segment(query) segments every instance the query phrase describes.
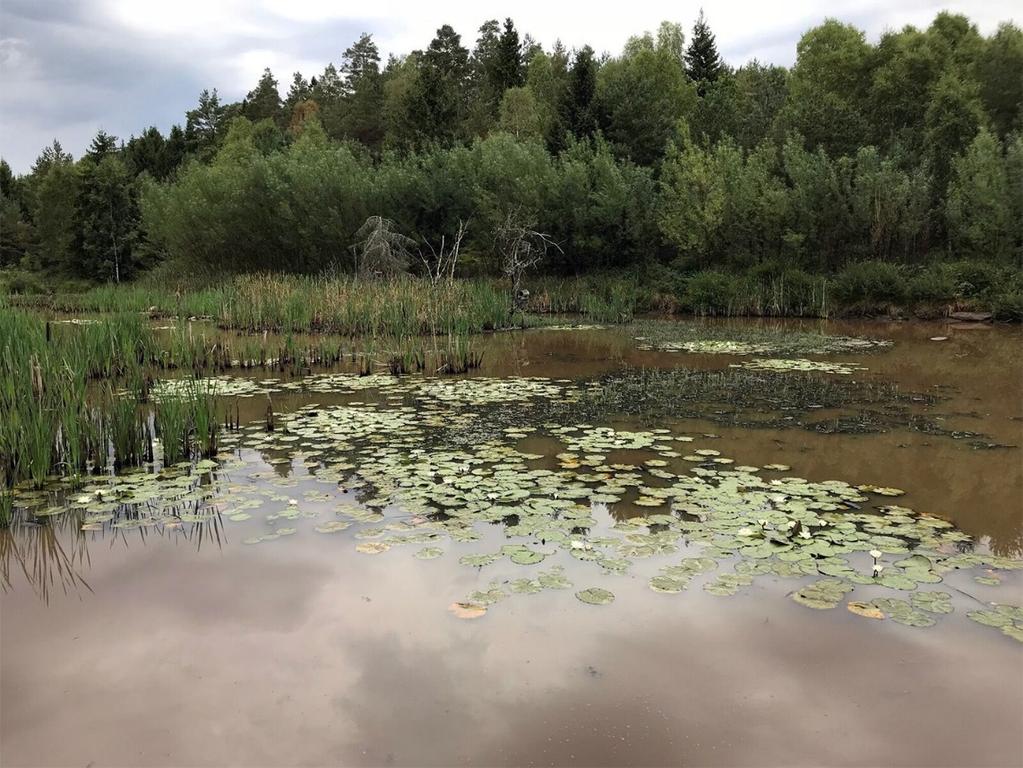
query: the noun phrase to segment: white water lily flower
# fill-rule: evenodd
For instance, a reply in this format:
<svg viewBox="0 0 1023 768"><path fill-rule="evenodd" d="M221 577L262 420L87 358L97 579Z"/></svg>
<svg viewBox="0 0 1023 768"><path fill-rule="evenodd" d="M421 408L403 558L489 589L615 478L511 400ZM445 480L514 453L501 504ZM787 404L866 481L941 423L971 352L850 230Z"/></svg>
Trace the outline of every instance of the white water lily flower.
<svg viewBox="0 0 1023 768"><path fill-rule="evenodd" d="M874 549L875 550L870 550L869 553L873 559L877 560L878 559L882 556L882 552L878 550Z"/></svg>
<svg viewBox="0 0 1023 768"><path fill-rule="evenodd" d="M811 534L806 529L800 531L799 536L804 539L811 539Z"/></svg>
<svg viewBox="0 0 1023 768"><path fill-rule="evenodd" d="M297 500L293 499L289 499L288 504L290 506L297 506L298 504Z"/></svg>
<svg viewBox="0 0 1023 768"><path fill-rule="evenodd" d="M873 576L876 578L884 570L884 566L876 564L873 567Z"/></svg>

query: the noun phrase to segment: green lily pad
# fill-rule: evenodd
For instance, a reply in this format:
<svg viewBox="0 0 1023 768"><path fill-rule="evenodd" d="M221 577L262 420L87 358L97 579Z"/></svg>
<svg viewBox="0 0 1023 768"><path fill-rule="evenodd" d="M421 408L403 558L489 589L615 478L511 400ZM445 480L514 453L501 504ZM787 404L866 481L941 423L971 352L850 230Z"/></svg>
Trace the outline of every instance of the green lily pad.
<svg viewBox="0 0 1023 768"><path fill-rule="evenodd" d="M578 600L593 605L604 605L612 603L615 598L613 593L604 589L596 587L592 587L575 593Z"/></svg>
<svg viewBox="0 0 1023 768"><path fill-rule="evenodd" d="M916 592L911 595L910 600L911 604L916 608L937 614L947 614L952 612L951 595L945 592L935 592L926 591L922 592Z"/></svg>
<svg viewBox="0 0 1023 768"><path fill-rule="evenodd" d="M820 610L835 608L844 598L845 594L853 589L852 585L847 582L837 579L831 578L829 579L822 579L803 587L791 595L792 599L804 606Z"/></svg>

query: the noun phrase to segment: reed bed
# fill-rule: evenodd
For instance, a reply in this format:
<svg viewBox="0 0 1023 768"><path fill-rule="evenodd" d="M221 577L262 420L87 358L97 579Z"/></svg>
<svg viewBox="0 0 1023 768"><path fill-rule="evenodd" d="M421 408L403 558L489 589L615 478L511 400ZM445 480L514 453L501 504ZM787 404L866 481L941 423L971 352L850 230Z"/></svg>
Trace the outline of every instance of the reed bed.
<svg viewBox="0 0 1023 768"><path fill-rule="evenodd" d="M10 524L11 507L10 488L25 483L41 489L55 476L68 478L74 487L84 474L137 466L153 460L154 424L145 406L153 382L150 367L164 358L148 325L140 316L129 314L112 315L97 322L77 327L56 325L19 310L0 307L0 444L0 525ZM220 424L213 392L196 382L180 396L176 407L181 411L187 437L170 451L179 459L215 455ZM160 424L174 423L173 406L162 402Z"/></svg>

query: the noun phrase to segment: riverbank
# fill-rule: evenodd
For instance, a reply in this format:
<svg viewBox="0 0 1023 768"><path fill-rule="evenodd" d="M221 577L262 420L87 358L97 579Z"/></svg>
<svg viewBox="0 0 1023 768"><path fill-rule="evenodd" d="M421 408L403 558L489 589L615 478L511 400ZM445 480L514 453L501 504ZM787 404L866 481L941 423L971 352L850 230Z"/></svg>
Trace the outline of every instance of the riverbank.
<svg viewBox="0 0 1023 768"><path fill-rule="evenodd" d="M204 317L224 328L243 331L326 332L352 337L463 334L542 323L544 316L574 314L590 322L623 323L643 314L683 316L942 319L963 311L1001 322L1023 321L1023 271L975 263L953 262L913 268L878 262L858 262L831 276L815 275L766 263L741 273L705 270L686 274L658 264L627 273L605 273L568 278L535 277L527 283L529 294L520 312L513 312L509 286L497 278L472 278L436 282L409 276L368 280L346 275L255 274L202 281L184 280L165 269L136 283L120 285L76 286L82 290L45 291L43 285L10 272L0 274L0 300L16 306L60 313L135 311L158 317Z"/></svg>

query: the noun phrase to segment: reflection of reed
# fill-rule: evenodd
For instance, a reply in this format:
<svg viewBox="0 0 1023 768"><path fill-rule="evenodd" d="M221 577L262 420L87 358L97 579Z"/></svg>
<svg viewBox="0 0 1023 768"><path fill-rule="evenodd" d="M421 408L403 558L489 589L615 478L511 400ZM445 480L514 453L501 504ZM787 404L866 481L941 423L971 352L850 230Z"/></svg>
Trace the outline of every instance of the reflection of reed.
<svg viewBox="0 0 1023 768"><path fill-rule="evenodd" d="M163 509L159 520L153 520L151 512L145 505L125 504L117 510L113 521L104 525L100 531L79 531L80 535L90 534L88 541L102 541L110 534L111 547L118 541L130 547L129 535L134 531L138 533L138 541L145 547L149 536L155 536L171 541L176 544L182 541L194 544L197 551L201 551L204 542L214 542L218 549L222 549L225 540L222 517L218 509L206 507L205 502L197 500L173 505ZM152 521L148 524L129 527L115 526L118 521ZM204 510L209 513L201 520L188 519L193 515L197 516Z"/></svg>
<svg viewBox="0 0 1023 768"><path fill-rule="evenodd" d="M198 515L204 506L204 502L196 500L165 508L159 521L154 521L145 505L131 504L122 505L114 514L114 518L97 530L82 530L82 514L70 512L49 518L43 523L27 522L19 515L9 530L0 530L0 585L5 593L13 589L13 578L19 571L38 597L47 605L55 587L59 587L64 595L84 589L94 592L82 574L91 567L90 546L109 538L111 548L119 541L127 548L135 541L132 531L138 533L138 542L145 547L149 537L154 535L177 544L182 541L194 544L197 551L212 542L220 550L226 540L220 510L213 509L204 519L198 521L187 519L193 515ZM147 520L153 522L135 527L114 527L117 522Z"/></svg>
<svg viewBox="0 0 1023 768"><path fill-rule="evenodd" d="M52 589L59 586L64 595L83 587L91 592L91 588L81 574L90 564L87 541L68 521L77 522L72 515L66 515L63 520L41 525L21 522L4 531L0 531L0 582L5 593L12 588L11 571L19 568L35 593L43 602L48 604ZM70 538L70 543L66 548L61 539L66 536Z"/></svg>

